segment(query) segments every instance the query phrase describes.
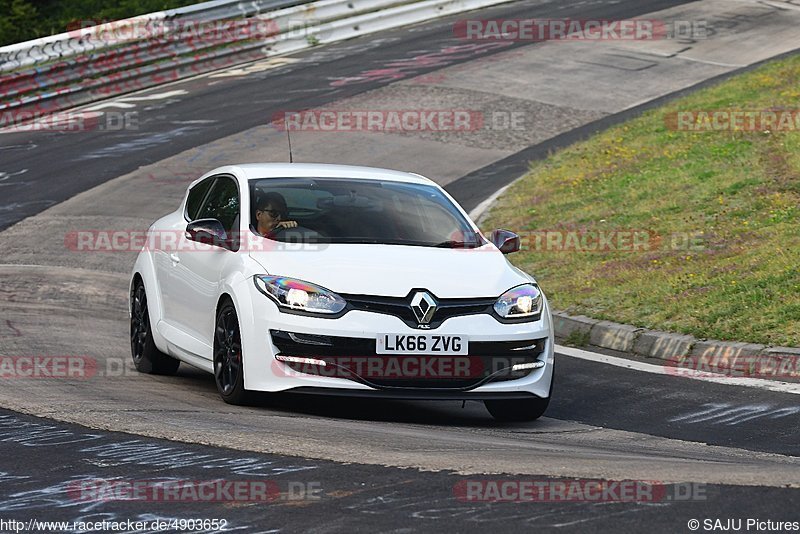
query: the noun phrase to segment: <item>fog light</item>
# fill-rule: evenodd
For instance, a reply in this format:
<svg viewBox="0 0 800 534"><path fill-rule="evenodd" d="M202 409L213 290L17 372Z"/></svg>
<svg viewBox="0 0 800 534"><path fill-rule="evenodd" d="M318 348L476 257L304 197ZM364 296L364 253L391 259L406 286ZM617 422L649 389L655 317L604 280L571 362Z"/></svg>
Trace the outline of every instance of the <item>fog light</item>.
<svg viewBox="0 0 800 534"><path fill-rule="evenodd" d="M287 363L294 363L301 364L322 366L326 366L326 362L322 360L311 358L288 356L279 354L275 356L276 360Z"/></svg>
<svg viewBox="0 0 800 534"><path fill-rule="evenodd" d="M537 369L543 367L545 364L545 362L539 361L535 361L535 362L516 364L512 366L512 371L518 371L532 369Z"/></svg>

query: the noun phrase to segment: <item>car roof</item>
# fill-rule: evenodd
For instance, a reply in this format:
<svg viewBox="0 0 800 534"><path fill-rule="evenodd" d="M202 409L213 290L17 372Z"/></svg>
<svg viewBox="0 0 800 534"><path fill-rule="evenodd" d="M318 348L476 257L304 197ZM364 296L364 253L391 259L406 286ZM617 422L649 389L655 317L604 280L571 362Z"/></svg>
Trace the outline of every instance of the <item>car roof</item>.
<svg viewBox="0 0 800 534"><path fill-rule="evenodd" d="M225 166L209 172L206 176L221 173L231 173L247 180L267 178L303 178L308 177L331 178L372 179L431 185L435 183L424 176L413 173L374 167L313 163L248 163Z"/></svg>

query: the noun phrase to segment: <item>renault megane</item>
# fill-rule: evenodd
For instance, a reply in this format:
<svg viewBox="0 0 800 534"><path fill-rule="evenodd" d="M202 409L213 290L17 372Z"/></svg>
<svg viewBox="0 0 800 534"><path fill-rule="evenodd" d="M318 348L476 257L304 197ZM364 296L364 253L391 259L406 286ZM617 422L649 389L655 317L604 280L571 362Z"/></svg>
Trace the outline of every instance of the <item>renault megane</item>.
<svg viewBox="0 0 800 534"><path fill-rule="evenodd" d="M234 404L246 403L253 392L291 392L412 399L481 400L496 419L532 421L543 414L550 400L554 368L552 319L547 301L534 278L510 264L503 255L519 250L520 238L507 230L495 230L485 237L460 206L438 184L417 174L374 168L321 164L244 164L216 168L190 185L179 207L150 226L147 242L135 262L130 286L131 346L135 368L144 373L173 374L182 361L212 373L223 401Z"/></svg>

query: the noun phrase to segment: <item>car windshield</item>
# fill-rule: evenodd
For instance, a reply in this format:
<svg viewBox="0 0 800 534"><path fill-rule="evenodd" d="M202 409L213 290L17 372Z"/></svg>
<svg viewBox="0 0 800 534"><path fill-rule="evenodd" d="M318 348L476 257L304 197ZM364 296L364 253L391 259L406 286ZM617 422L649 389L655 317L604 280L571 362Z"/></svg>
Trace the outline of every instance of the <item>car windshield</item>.
<svg viewBox="0 0 800 534"><path fill-rule="evenodd" d="M268 198L275 198L276 193L285 200L286 210L281 219L297 222L297 227L269 233L268 237L277 241L368 244L408 245L450 248L470 248L483 245L484 241L450 200L437 188L429 185L389 181L339 178L270 178L250 180L251 224L255 232L258 227L256 208Z"/></svg>

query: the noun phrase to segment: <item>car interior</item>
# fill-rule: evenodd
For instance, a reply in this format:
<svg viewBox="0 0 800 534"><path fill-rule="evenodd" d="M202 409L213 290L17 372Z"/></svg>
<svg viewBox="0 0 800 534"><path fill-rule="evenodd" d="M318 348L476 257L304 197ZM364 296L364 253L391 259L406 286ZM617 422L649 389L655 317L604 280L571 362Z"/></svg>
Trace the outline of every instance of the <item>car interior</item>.
<svg viewBox="0 0 800 534"><path fill-rule="evenodd" d="M256 207L267 191L281 194L287 202L288 219L298 222L298 227L277 232L272 238L279 241L301 239L349 243L439 243L463 229L463 224L437 200L426 198L418 192L405 191L400 187L383 186L379 183L354 187L351 182L319 181L312 184L302 182L294 186L286 183L273 183L269 180L261 180L252 186L251 203L251 229L256 230Z"/></svg>

